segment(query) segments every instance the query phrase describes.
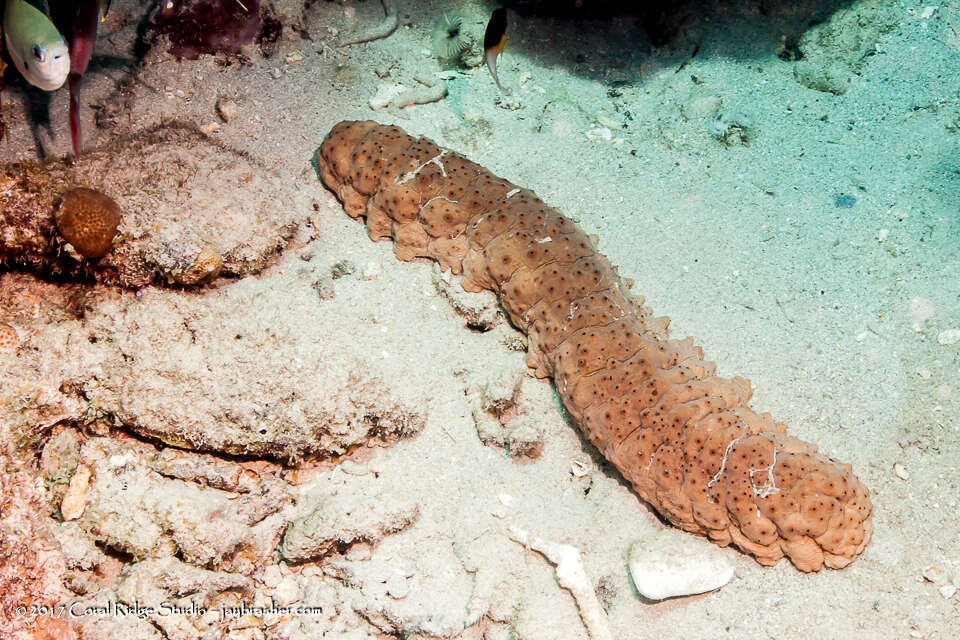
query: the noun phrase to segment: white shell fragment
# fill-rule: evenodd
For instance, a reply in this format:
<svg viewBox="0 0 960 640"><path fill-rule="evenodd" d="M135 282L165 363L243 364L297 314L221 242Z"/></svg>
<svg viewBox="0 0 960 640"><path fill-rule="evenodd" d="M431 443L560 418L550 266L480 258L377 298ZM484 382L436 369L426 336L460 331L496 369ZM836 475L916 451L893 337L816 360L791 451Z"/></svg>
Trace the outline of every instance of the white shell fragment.
<svg viewBox="0 0 960 640"><path fill-rule="evenodd" d="M907 470L902 463L898 462L893 465L893 471L900 479L905 480L909 480L910 476L909 472Z"/></svg>
<svg viewBox="0 0 960 640"><path fill-rule="evenodd" d="M726 584L732 578L734 569L721 549L677 530L665 529L633 544L629 550L628 563L632 581L641 595L650 600L661 600L667 598L697 594L718 589Z"/></svg>

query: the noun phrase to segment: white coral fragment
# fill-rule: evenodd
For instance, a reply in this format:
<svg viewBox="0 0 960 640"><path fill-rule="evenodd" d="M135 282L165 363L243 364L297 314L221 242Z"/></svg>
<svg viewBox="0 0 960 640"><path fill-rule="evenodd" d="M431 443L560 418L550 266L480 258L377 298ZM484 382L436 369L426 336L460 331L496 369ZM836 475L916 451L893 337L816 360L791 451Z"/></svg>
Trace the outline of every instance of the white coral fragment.
<svg viewBox="0 0 960 640"><path fill-rule="evenodd" d="M708 545L688 535L673 529L664 529L650 537L634 543L629 550L628 564L632 581L641 595L650 600L660 600L673 597L697 594L719 589L732 579L734 569L721 549Z"/></svg>
<svg viewBox="0 0 960 640"><path fill-rule="evenodd" d="M586 573L579 550L572 546L546 541L538 537L531 537L526 531L512 526L509 531L510 539L541 554L556 567L556 577L560 586L568 590L574 598L587 631L592 640L613 640L606 614L598 599L592 583Z"/></svg>

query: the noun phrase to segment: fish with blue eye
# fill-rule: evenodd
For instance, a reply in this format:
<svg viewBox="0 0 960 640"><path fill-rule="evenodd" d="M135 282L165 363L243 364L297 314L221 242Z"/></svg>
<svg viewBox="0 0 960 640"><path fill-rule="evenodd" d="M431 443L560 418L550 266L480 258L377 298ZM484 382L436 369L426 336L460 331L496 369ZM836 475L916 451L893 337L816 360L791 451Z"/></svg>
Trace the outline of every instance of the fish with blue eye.
<svg viewBox="0 0 960 640"><path fill-rule="evenodd" d="M3 20L3 29L8 53L12 62L27 82L45 91L53 91L60 88L65 82L70 71L70 58L68 44L51 20L45 0L34 0L32 4L26 0L7 0Z"/></svg>
<svg viewBox="0 0 960 640"><path fill-rule="evenodd" d="M70 127L74 154L79 155L82 144L79 116L79 93L80 85L92 55L98 24L104 20L110 6L110 0L6 0L2 29L11 61L30 84L47 91L57 90L67 81L70 91ZM0 118L0 139L3 132L3 124Z"/></svg>

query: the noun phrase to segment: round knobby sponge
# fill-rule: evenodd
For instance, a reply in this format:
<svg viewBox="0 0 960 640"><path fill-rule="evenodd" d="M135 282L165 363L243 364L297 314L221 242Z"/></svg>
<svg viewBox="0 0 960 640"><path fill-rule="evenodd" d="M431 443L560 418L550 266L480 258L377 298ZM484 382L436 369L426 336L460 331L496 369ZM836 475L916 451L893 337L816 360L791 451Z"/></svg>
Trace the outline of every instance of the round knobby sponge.
<svg viewBox="0 0 960 640"><path fill-rule="evenodd" d="M78 253L86 258L99 258L109 252L121 218L121 210L114 200L102 193L92 189L80 187L66 192L62 198L55 214L57 228L64 239L71 244Z"/></svg>

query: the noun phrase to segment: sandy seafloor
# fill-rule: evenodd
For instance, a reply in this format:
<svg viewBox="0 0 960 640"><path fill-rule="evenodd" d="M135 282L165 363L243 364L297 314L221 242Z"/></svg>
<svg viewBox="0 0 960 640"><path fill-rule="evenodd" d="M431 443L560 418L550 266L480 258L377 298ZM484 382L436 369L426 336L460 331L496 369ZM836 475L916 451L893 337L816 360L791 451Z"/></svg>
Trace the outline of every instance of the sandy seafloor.
<svg viewBox="0 0 960 640"><path fill-rule="evenodd" d="M290 195L277 209L308 198L319 208L302 207L315 232L299 235L258 277L217 281L199 292L150 290L135 300L139 314L168 313L175 297L249 300L237 316L208 319L209 334L264 324L294 345L337 336L340 355L368 362L399 400L424 412L423 432L362 458L392 483L389 491L419 506L418 521L372 548L373 559L405 568L409 592L380 626L385 637L455 636L538 640L587 637L572 596L557 585L551 564L506 539L510 523L581 550L587 572L603 589L611 628L616 638L955 638L960 631L960 595L943 596L960 578L960 345L948 341L960 321L960 6L953 3L877 2L892 27L866 36L869 50L842 95L811 89L795 78L795 63L774 55L778 44L808 14L744 0L689 11L672 43L655 47L632 15L569 19L510 11L509 40L498 70L517 108L505 108L485 67L449 73L446 99L397 111L371 109L368 102L382 83L416 86L415 74L441 71L430 50L430 28L450 3L400 1L400 28L387 39L339 49L336 36L383 16L379 2L309 2L299 15L307 40L287 31L270 58L251 46L244 64L210 57L178 62L156 46L134 68L132 46L141 9L131 2L113 2L85 88L82 115L89 147L170 118L211 126L215 140L247 152L286 179ZM804 575L785 560L768 569L732 548L724 551L736 568L734 579L717 593L646 603L631 588L625 560L629 545L663 526L557 410L548 383L523 386L545 440L540 458L518 460L480 442L471 414L473 390L495 372L523 370L523 355L507 347L513 330L471 331L432 286L430 265L395 261L389 243L374 244L314 176L310 159L328 130L342 119L372 119L432 138L537 194L600 238L600 248L657 313L670 316L673 337L694 336L723 376L747 376L755 389L753 404L852 468L871 491L876 532L864 554L848 568ZM27 160L70 151L66 89L51 96L47 126L17 82L2 95L8 136L0 145L0 160ZM331 623L253 624L226 637L377 637L369 618L343 613L355 636ZM369 276L337 279L333 300L307 305L318 268L349 259ZM464 631L472 591L498 610ZM718 114L746 125L724 141L711 129ZM237 102L237 119L220 123L213 107L220 96ZM249 345L215 355L220 363L258 357ZM570 473L575 459L587 465L588 482ZM932 566L944 576L933 582L922 576ZM324 358L305 345L296 356ZM262 379L285 375L264 365ZM493 5L467 3L481 16ZM303 391L309 403L331 401ZM677 71L698 43L698 55ZM100 321L93 301L88 322ZM203 382L217 385L216 369Z"/></svg>

